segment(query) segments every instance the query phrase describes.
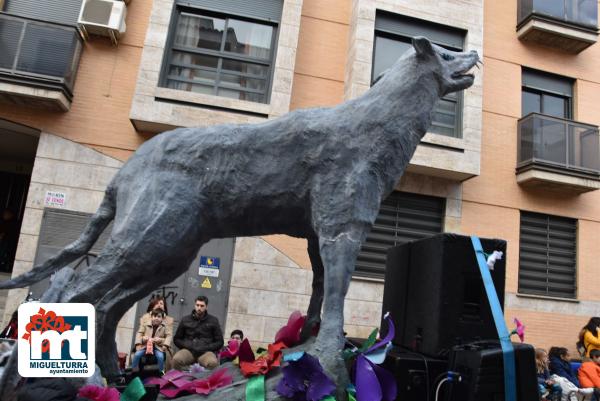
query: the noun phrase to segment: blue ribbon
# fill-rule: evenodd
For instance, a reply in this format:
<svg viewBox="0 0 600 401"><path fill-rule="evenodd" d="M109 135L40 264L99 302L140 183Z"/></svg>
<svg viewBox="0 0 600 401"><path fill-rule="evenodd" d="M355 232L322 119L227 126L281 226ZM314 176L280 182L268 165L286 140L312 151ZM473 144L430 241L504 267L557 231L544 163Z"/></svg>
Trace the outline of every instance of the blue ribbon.
<svg viewBox="0 0 600 401"><path fill-rule="evenodd" d="M504 368L505 401L516 401L516 383L515 360L514 350L504 318L503 312L489 271L480 240L477 236L471 236L471 240L473 245L486 292L492 312L495 324L498 334L503 354Z"/></svg>

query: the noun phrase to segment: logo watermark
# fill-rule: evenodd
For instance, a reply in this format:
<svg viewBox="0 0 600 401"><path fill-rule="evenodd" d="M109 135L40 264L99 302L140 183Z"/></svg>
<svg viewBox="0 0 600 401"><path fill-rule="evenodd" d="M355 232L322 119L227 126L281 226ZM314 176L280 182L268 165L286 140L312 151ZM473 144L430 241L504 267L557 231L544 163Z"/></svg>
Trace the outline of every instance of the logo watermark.
<svg viewBox="0 0 600 401"><path fill-rule="evenodd" d="M93 375L95 367L95 311L93 305L81 303L27 303L20 305L18 311L18 372L23 377L89 377Z"/></svg>

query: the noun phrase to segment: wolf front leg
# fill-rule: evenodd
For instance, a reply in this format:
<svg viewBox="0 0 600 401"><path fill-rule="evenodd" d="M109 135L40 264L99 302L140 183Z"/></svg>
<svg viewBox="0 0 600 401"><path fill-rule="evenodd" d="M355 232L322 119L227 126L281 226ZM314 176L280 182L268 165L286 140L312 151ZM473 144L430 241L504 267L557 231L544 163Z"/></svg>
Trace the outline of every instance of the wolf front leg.
<svg viewBox="0 0 600 401"><path fill-rule="evenodd" d="M301 333L301 338L303 342L311 337L314 327L320 324L321 320L321 310L323 301L324 289L323 287L324 275L323 263L320 255L318 238L316 235L308 238L308 252L312 267L313 274L312 285L312 291L309 305L307 313L307 317Z"/></svg>
<svg viewBox="0 0 600 401"><path fill-rule="evenodd" d="M364 233L362 230L346 231L332 238L320 238L320 253L324 267L324 304L322 322L315 346L316 351L320 361L328 375L335 381L338 389L336 399L341 400L346 398L345 390L349 382L348 375L341 353L344 343L343 327L344 321L344 302Z"/></svg>

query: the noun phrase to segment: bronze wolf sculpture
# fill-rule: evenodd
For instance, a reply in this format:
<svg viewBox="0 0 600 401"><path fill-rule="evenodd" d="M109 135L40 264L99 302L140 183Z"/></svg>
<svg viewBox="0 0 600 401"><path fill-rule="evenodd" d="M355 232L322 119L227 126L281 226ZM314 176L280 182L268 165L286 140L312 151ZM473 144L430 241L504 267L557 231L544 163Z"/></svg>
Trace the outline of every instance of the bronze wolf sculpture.
<svg viewBox="0 0 600 401"><path fill-rule="evenodd" d="M313 271L313 287L304 334L317 322L321 322L319 333L312 349L329 372L339 370L343 343L343 306L358 252L378 213L382 199L389 195L401 177L419 142L430 126L435 103L442 95L468 88L475 78L467 72L480 61L476 52L456 53L432 44L426 38L415 38L412 47L364 95L332 108L297 110L279 118L254 125L227 125L176 129L151 138L139 148L114 177L99 208L79 238L48 261L29 272L0 284L0 288L23 287L39 281L86 253L109 223L114 220L109 240L92 266L80 271L60 292L60 302L88 302L95 305L97 313L97 361L105 377L117 374L115 335L117 322L130 307L162 284L170 282L186 271L202 244L213 238L262 235L277 233L306 238Z"/></svg>

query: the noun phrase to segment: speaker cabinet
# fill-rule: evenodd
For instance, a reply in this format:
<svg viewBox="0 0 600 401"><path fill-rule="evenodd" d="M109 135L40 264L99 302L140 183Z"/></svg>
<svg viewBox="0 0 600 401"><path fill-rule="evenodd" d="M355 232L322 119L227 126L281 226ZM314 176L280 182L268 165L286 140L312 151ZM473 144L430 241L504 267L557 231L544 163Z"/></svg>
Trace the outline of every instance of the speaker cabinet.
<svg viewBox="0 0 600 401"><path fill-rule="evenodd" d="M463 379L459 382L451 384L452 388L445 392L449 397L445 400L458 401L489 401L504 400L504 367L502 351L499 342L484 342L454 347L449 358L449 369L460 373ZM537 380L534 348L528 344L519 344L513 343L515 356L517 401L539 401L539 394L537 386Z"/></svg>
<svg viewBox="0 0 600 401"><path fill-rule="evenodd" d="M401 401L418 401L433 400L434 396L432 389L436 380L448 370L447 360L428 357L418 353L405 350L395 346L390 349L382 366L388 371L392 373L396 381L398 391L396 400Z"/></svg>
<svg viewBox="0 0 600 401"><path fill-rule="evenodd" d="M389 311L397 324L395 343L431 356L446 356L453 346L480 340L498 339L497 333L489 304L470 237L453 234L442 234L394 247L388 251L383 302L383 312ZM496 262L491 275L502 307L504 300L505 264L506 256L506 242L502 240L480 238L484 252L490 254L495 250L504 252L503 258Z"/></svg>

